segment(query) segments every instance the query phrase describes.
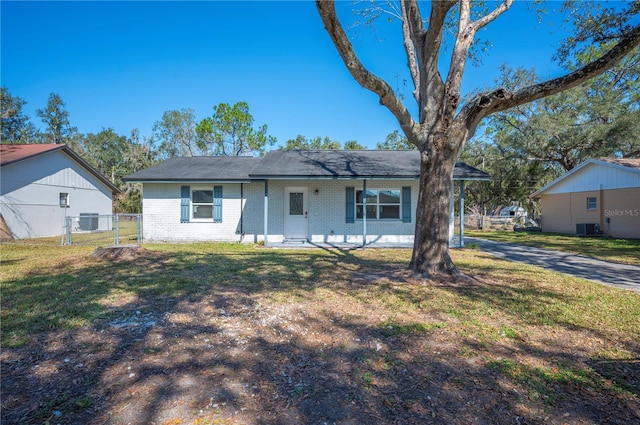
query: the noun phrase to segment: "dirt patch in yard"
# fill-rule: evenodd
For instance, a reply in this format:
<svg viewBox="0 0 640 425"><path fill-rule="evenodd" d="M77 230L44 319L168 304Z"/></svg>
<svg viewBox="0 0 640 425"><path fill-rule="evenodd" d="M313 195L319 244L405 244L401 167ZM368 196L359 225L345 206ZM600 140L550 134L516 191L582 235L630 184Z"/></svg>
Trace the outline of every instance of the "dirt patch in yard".
<svg viewBox="0 0 640 425"><path fill-rule="evenodd" d="M183 294L141 291L127 302L113 301L113 309L87 326L42 332L31 336L25 345L2 350L2 424L30 424L362 424L627 424L640 422L640 360L628 353L638 352L637 339L576 328L514 323L514 316L472 312L460 300L487 300L498 294L517 296L509 282L482 279L467 285L422 280L400 267L352 267L338 256L302 261L334 262L335 275L316 272L297 287L284 283L284 273L276 279L250 259L232 272L212 264L212 259L188 267L139 249L130 257L99 255L98 259L122 259L116 274L130 273L140 266L130 259L147 260L146 268L158 267L154 280L170 276L199 281L197 289ZM618 353L619 361L597 361L603 346ZM557 377L552 374L560 369L573 371L573 376ZM207 283L217 273L216 284Z"/></svg>
<svg viewBox="0 0 640 425"><path fill-rule="evenodd" d="M154 257L155 255L138 245L115 245L117 246L97 247L90 257L95 260L122 261L130 261L140 259L149 259Z"/></svg>

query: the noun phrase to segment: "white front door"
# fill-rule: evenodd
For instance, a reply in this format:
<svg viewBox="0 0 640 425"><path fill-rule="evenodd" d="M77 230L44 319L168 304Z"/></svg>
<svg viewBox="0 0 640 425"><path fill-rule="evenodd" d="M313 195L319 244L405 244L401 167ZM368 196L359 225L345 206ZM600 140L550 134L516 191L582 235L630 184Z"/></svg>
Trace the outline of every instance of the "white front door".
<svg viewBox="0 0 640 425"><path fill-rule="evenodd" d="M287 187L285 190L284 217L284 237L287 239L307 239L308 235L308 208L307 187Z"/></svg>

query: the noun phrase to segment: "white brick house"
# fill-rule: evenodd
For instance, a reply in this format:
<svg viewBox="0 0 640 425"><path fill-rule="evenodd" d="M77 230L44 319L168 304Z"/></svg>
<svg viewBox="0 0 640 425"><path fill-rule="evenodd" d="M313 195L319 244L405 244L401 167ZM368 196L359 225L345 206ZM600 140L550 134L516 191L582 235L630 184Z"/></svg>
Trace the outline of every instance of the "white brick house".
<svg viewBox="0 0 640 425"><path fill-rule="evenodd" d="M262 158L242 157L176 157L127 177L123 180L143 183L143 206L144 240L150 242L234 241L274 243L308 241L312 243L408 243L413 241L420 169L419 153L414 151L296 151L271 151ZM454 172L453 180L487 180L489 175L459 162Z"/></svg>

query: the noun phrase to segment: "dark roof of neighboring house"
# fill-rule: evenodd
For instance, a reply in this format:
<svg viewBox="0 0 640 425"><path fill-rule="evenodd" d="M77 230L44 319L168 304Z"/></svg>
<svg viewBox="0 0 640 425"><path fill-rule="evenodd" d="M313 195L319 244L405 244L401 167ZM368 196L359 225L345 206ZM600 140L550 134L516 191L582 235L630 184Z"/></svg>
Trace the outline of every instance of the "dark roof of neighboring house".
<svg viewBox="0 0 640 425"><path fill-rule="evenodd" d="M146 182L211 181L249 181L255 179L295 179L341 178L412 179L419 178L420 170L420 154L416 151L368 150L279 150L269 152L263 158L218 156L202 157L174 157L149 168L124 177L124 181ZM454 180L490 180L490 175L458 161L454 170Z"/></svg>
<svg viewBox="0 0 640 425"><path fill-rule="evenodd" d="M410 179L419 178L420 172L420 155L419 151L397 150L292 150L288 151L271 151L254 167L250 174L253 178L369 178ZM490 180L490 175L458 161L454 170L454 180Z"/></svg>
<svg viewBox="0 0 640 425"><path fill-rule="evenodd" d="M0 166L3 166L15 163L40 155L52 152L59 150L65 153L99 180L115 194L120 193L119 189L97 170L65 144L0 144Z"/></svg>
<svg viewBox="0 0 640 425"><path fill-rule="evenodd" d="M260 158L241 156L207 156L205 157L174 157L148 168L124 177L122 181L145 182L172 182L183 181L188 182L207 181L250 181L249 172L258 162Z"/></svg>

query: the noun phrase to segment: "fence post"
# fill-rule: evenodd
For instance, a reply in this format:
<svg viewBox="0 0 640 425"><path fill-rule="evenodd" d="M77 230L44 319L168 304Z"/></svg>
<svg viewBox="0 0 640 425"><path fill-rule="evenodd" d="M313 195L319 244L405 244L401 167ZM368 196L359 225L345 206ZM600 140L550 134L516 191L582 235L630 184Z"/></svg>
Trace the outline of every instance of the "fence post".
<svg viewBox="0 0 640 425"><path fill-rule="evenodd" d="M114 245L119 245L119 214L115 214L114 216L113 214L113 220L114 238Z"/></svg>
<svg viewBox="0 0 640 425"><path fill-rule="evenodd" d="M138 240L138 244L141 245L142 243L142 214L137 214L137 220Z"/></svg>
<svg viewBox="0 0 640 425"><path fill-rule="evenodd" d="M65 217L65 244L67 245L71 245L71 235L72 225L71 227L72 217Z"/></svg>

